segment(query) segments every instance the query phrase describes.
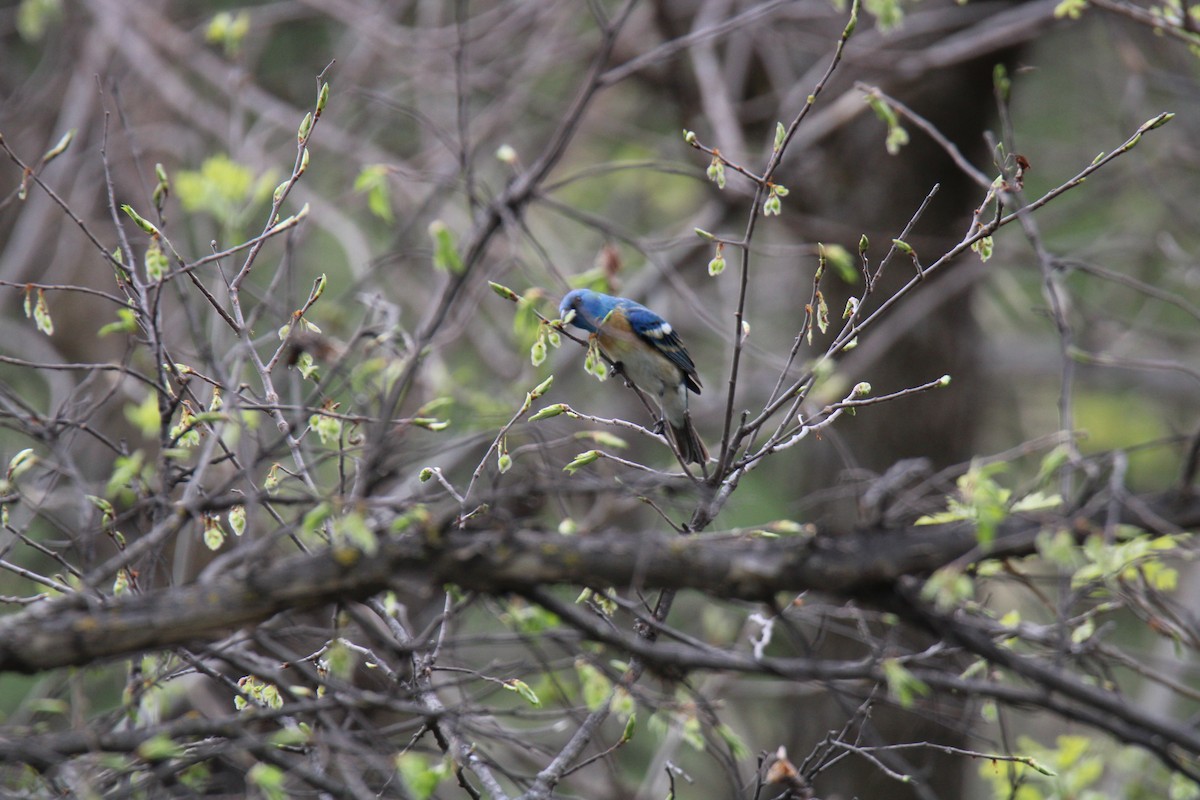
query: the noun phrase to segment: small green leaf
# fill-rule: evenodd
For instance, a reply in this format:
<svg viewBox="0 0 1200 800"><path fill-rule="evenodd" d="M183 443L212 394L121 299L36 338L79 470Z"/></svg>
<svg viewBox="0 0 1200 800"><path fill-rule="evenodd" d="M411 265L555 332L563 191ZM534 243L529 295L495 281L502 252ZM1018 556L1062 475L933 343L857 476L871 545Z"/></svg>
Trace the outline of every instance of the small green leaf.
<svg viewBox="0 0 1200 800"><path fill-rule="evenodd" d="M1182 773L1177 772L1173 772L1169 781L1168 790L1168 800L1200 800L1200 785Z"/></svg>
<svg viewBox="0 0 1200 800"><path fill-rule="evenodd" d="M169 269L169 261L160 244L160 236L156 234L152 236L143 260L148 281L152 284L160 283Z"/></svg>
<svg viewBox="0 0 1200 800"><path fill-rule="evenodd" d="M987 236L973 242L970 249L978 254L982 263L986 263L993 256L994 242L993 237Z"/></svg>
<svg viewBox="0 0 1200 800"><path fill-rule="evenodd" d="M24 0L18 4L9 4L9 14L15 5L16 11L15 27L21 38L27 42L37 42L43 39L49 27L62 19L63 15L63 3L59 0Z"/></svg>
<svg viewBox="0 0 1200 800"><path fill-rule="evenodd" d="M180 422L169 430L169 436L176 445L183 448L190 448L200 445L200 434L198 428L199 423L188 402L184 401L180 407Z"/></svg>
<svg viewBox="0 0 1200 800"><path fill-rule="evenodd" d="M152 762L162 761L182 755L184 751L180 745L164 734L159 734L143 741L136 749L137 755L144 760Z"/></svg>
<svg viewBox="0 0 1200 800"><path fill-rule="evenodd" d="M579 454L568 464L562 469L573 475L577 470L598 460L604 456L601 451L593 449Z"/></svg>
<svg viewBox="0 0 1200 800"><path fill-rule="evenodd" d="M135 425L145 437L152 438L158 435L162 422L156 396L148 393L141 402L135 405L131 404L126 405L124 413L126 419Z"/></svg>
<svg viewBox="0 0 1200 800"><path fill-rule="evenodd" d="M1010 99L1012 83L1006 67L1003 63L996 63L993 69L993 85L997 94L1001 100L1006 102Z"/></svg>
<svg viewBox="0 0 1200 800"><path fill-rule="evenodd" d="M531 362L534 367L540 366L546 359L547 355L547 345L543 336L539 336L535 341L531 347L530 354L530 358Z"/></svg>
<svg viewBox="0 0 1200 800"><path fill-rule="evenodd" d="M26 710L40 714L65 714L71 710L71 704L64 700L57 698L45 697L47 698L34 698L28 699L23 705Z"/></svg>
<svg viewBox="0 0 1200 800"><path fill-rule="evenodd" d="M518 294L511 289L501 284L492 281L488 281L489 287L501 298L515 302L519 302L521 298Z"/></svg>
<svg viewBox="0 0 1200 800"><path fill-rule="evenodd" d="M751 755L751 751L737 734L727 724L721 723L714 727L714 732L725 742L734 758L740 760L748 759Z"/></svg>
<svg viewBox="0 0 1200 800"><path fill-rule="evenodd" d="M389 168L382 164L366 165L356 178L354 184L354 191L367 194L368 207L371 213L386 223L391 224L394 220L390 195L389 176Z"/></svg>
<svg viewBox="0 0 1200 800"><path fill-rule="evenodd" d="M125 204L120 207L145 233L153 235L159 234L158 229L151 223L139 215L131 206Z"/></svg>
<svg viewBox="0 0 1200 800"><path fill-rule="evenodd" d="M585 704L589 711L596 711L607 703L612 690L612 685L608 678L597 667L582 659L578 659L575 663L576 672L579 679Z"/></svg>
<svg viewBox="0 0 1200 800"><path fill-rule="evenodd" d="M459 274L463 271L463 264L457 251L452 233L443 221L435 220L429 224L428 232L434 244L433 261L436 270Z"/></svg>
<svg viewBox="0 0 1200 800"><path fill-rule="evenodd" d="M1070 449L1065 445L1060 444L1046 454L1041 461L1035 483L1039 485L1044 485L1056 476L1060 468L1070 460Z"/></svg>
<svg viewBox="0 0 1200 800"><path fill-rule="evenodd" d="M320 376L319 372L320 368L316 363L311 353L306 351L299 354L295 366L300 373L303 379L312 381L319 382Z"/></svg>
<svg viewBox="0 0 1200 800"><path fill-rule="evenodd" d="M909 143L910 137L906 130L902 127L898 125L890 128L885 141L885 149L890 155L894 155L898 154L901 148Z"/></svg>
<svg viewBox="0 0 1200 800"><path fill-rule="evenodd" d="M726 261L723 254L724 244L719 242L716 246L713 259L709 261L708 268L709 275L714 277L721 274L726 269Z"/></svg>
<svg viewBox="0 0 1200 800"><path fill-rule="evenodd" d="M277 220L271 231L275 232L281 231L293 227L308 216L310 212L310 203L305 203L298 212L281 220Z"/></svg>
<svg viewBox="0 0 1200 800"><path fill-rule="evenodd" d="M324 110L328 101L330 92L330 86L328 82L324 82L319 91L315 113L316 117L320 117Z"/></svg>
<svg viewBox="0 0 1200 800"><path fill-rule="evenodd" d="M777 216L781 214L781 198L787 196L788 190L781 185L771 184L769 190L769 195L763 206L763 210L764 216Z"/></svg>
<svg viewBox="0 0 1200 800"><path fill-rule="evenodd" d="M309 423L310 428L317 434L322 444L336 443L340 436L342 426L341 420L324 414L314 414L310 416Z"/></svg>
<svg viewBox="0 0 1200 800"><path fill-rule="evenodd" d="M716 184L719 189L724 189L726 184L725 167L724 162L718 155L714 155L706 172L708 179Z"/></svg>
<svg viewBox="0 0 1200 800"><path fill-rule="evenodd" d="M774 139L773 149L777 152L782 148L786 137L787 130L782 122L777 122Z"/></svg>
<svg viewBox="0 0 1200 800"><path fill-rule="evenodd" d="M569 411L569 407L564 403L557 403L545 407L536 412L530 417L529 421L533 422L557 416Z"/></svg>
<svg viewBox="0 0 1200 800"><path fill-rule="evenodd" d="M628 442L622 438L609 432L605 431L592 430L583 432L576 435L580 438L588 438L600 445L614 449L624 449L628 447Z"/></svg>
<svg viewBox="0 0 1200 800"><path fill-rule="evenodd" d="M1088 5L1087 0L1062 0L1055 7L1053 14L1056 19L1068 18L1069 19L1079 19Z"/></svg>
<svg viewBox="0 0 1200 800"><path fill-rule="evenodd" d="M589 342L589 348L585 359L584 366L585 372L594 376L600 381L606 381L609 375L609 369L607 363L600 354L597 341L594 339Z"/></svg>
<svg viewBox="0 0 1200 800"><path fill-rule="evenodd" d="M206 514L203 519L203 540L206 546L209 550L219 550L225 540L225 533L216 517L211 515Z"/></svg>
<svg viewBox="0 0 1200 800"><path fill-rule="evenodd" d="M553 383L554 377L555 376L551 375L534 388L529 394L530 399L537 399L541 397L549 390Z"/></svg>
<svg viewBox="0 0 1200 800"><path fill-rule="evenodd" d="M268 170L258 174L224 154L217 154L204 160L199 169L180 171L174 181L174 188L185 211L207 213L224 226L235 231L241 228L257 205L272 197L272 192L278 180L278 171ZM283 188L278 195L282 198ZM282 187L289 185L286 181Z"/></svg>
<svg viewBox="0 0 1200 800"><path fill-rule="evenodd" d="M860 4L860 0L853 0L851 7L850 17L844 29L842 36L843 41L847 40L854 32L857 26Z"/></svg>
<svg viewBox="0 0 1200 800"><path fill-rule="evenodd" d="M311 132L314 120L314 116L312 112L308 112L302 120L297 132L297 138L298 144L303 145L307 140Z"/></svg>
<svg viewBox="0 0 1200 800"><path fill-rule="evenodd" d="M630 713L626 722L621 738L621 742L626 742L631 741L636 731L637 723L637 717L636 713Z"/></svg>
<svg viewBox="0 0 1200 800"><path fill-rule="evenodd" d="M325 663L333 676L344 681L350 678L358 662L358 655L352 650L340 639L335 639L326 650L324 656Z"/></svg>
<svg viewBox="0 0 1200 800"><path fill-rule="evenodd" d="M399 755L396 760L397 770L410 795L416 800L430 800L438 785L449 772L443 763L431 768L425 757L419 754L411 752L407 752Z"/></svg>
<svg viewBox="0 0 1200 800"><path fill-rule="evenodd" d="M36 301L33 301L32 287L26 286L24 308L27 319L32 316L38 330L48 336L53 335L54 331L53 321L50 315L43 289L38 288L36 292Z"/></svg>
<svg viewBox="0 0 1200 800"><path fill-rule="evenodd" d="M38 459L32 448L27 448L18 452L10 459L6 474L6 480L10 482L18 478L25 473L36 464Z"/></svg>
<svg viewBox="0 0 1200 800"><path fill-rule="evenodd" d="M497 452L498 471L503 474L510 470L513 464L513 460L508 451L506 437L501 437L498 445Z"/></svg>
<svg viewBox="0 0 1200 800"><path fill-rule="evenodd" d="M822 245L827 263L832 266L840 279L847 284L856 284L860 276L850 253L845 247L837 244Z"/></svg>
<svg viewBox="0 0 1200 800"><path fill-rule="evenodd" d="M926 581L921 590L922 599L933 602L941 611L948 611L959 607L965 602L974 598L975 587L973 579L960 569L953 567L943 567L932 574Z"/></svg>
<svg viewBox="0 0 1200 800"><path fill-rule="evenodd" d="M281 478L282 469L280 463L274 463L269 469L263 484L264 490L269 494L273 493L278 488Z"/></svg>
<svg viewBox="0 0 1200 800"><path fill-rule="evenodd" d="M120 568L114 580L112 590L113 594L119 596L129 591L132 584L132 575L127 568Z"/></svg>
<svg viewBox="0 0 1200 800"><path fill-rule="evenodd" d="M1145 132L1156 129L1170 122L1176 115L1171 112L1166 112L1158 115L1145 123L1138 128L1139 132Z"/></svg>
<svg viewBox="0 0 1200 800"><path fill-rule="evenodd" d="M107 525L111 523L114 517L114 507L108 500L94 495L86 495L86 497L97 509L101 511L102 519L102 525Z"/></svg>
<svg viewBox="0 0 1200 800"><path fill-rule="evenodd" d="M503 682L506 689L516 692L534 707L540 707L541 703L537 694L524 681L517 679L510 679Z"/></svg>
<svg viewBox="0 0 1200 800"><path fill-rule="evenodd" d="M288 727L281 728L273 732L268 738L269 743L277 747L296 747L310 742L312 738L312 730L303 724L293 724Z"/></svg>
<svg viewBox="0 0 1200 800"><path fill-rule="evenodd" d="M117 311L118 321L107 324L101 327L97 333L100 338L114 333L125 333L130 334L136 332L137 328L135 312L129 308L119 308Z"/></svg>
<svg viewBox="0 0 1200 800"><path fill-rule="evenodd" d="M76 129L71 129L61 137L59 141L49 150L42 156L41 161L43 164L47 164L66 150L71 143L76 133Z"/></svg>
<svg viewBox="0 0 1200 800"><path fill-rule="evenodd" d="M161 163L156 163L155 168L157 183L152 193L152 201L160 211L166 199L170 192L170 183L165 169Z"/></svg>
<svg viewBox="0 0 1200 800"><path fill-rule="evenodd" d="M241 537L244 532L246 527L246 508L242 505L235 505L228 510L228 521L231 529L235 536Z"/></svg>
<svg viewBox="0 0 1200 800"><path fill-rule="evenodd" d="M928 694L930 690L927 684L916 677L897 659L892 658L882 660L881 664L888 687L889 695L904 708L908 708L912 706L917 696L923 696Z"/></svg>
<svg viewBox="0 0 1200 800"><path fill-rule="evenodd" d="M232 58L238 54L245 38L249 31L250 23L249 13L243 10L235 14L225 11L216 14L210 22L205 34L206 41L213 44L219 44L223 47L226 56Z"/></svg>
<svg viewBox="0 0 1200 800"><path fill-rule="evenodd" d="M285 783L286 773L279 767L259 761L246 774L247 782L260 790L267 800L285 800L288 795Z"/></svg>
<svg viewBox="0 0 1200 800"><path fill-rule="evenodd" d="M865 9L875 17L879 30L885 33L899 27L903 20L904 14L899 0L866 0Z"/></svg>

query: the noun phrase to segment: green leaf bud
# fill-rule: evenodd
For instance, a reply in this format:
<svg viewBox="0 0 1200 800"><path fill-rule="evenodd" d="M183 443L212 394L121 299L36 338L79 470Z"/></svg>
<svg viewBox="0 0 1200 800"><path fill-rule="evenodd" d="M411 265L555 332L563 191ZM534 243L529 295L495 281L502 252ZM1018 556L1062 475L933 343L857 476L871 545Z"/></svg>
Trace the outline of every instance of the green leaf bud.
<svg viewBox="0 0 1200 800"><path fill-rule="evenodd" d="M127 204L123 204L121 208L142 230L148 234L155 235L159 234L158 229L151 223L139 215L132 207Z"/></svg>
<svg viewBox="0 0 1200 800"><path fill-rule="evenodd" d="M545 407L534 413L530 418L529 422L534 422L560 415L569 411L569 407L564 403L557 403Z"/></svg>
<svg viewBox="0 0 1200 800"><path fill-rule="evenodd" d="M502 298L515 302L520 301L520 296L510 288L495 282L489 280L488 284L495 293Z"/></svg>
<svg viewBox="0 0 1200 800"><path fill-rule="evenodd" d="M570 474L574 474L577 470L598 460L604 456L601 451L592 449L579 454L567 465L563 469Z"/></svg>
<svg viewBox="0 0 1200 800"><path fill-rule="evenodd" d="M48 163L66 150L72 141L76 133L76 129L72 129L65 133L54 146L43 155L41 160L43 164Z"/></svg>
<svg viewBox="0 0 1200 800"><path fill-rule="evenodd" d="M548 391L554 381L554 377L552 374L531 391L529 396L533 399L538 399Z"/></svg>
<svg viewBox="0 0 1200 800"><path fill-rule="evenodd" d="M329 96L330 90L330 86L328 82L324 82L319 91L315 112L315 116L319 118L326 106Z"/></svg>
<svg viewBox="0 0 1200 800"><path fill-rule="evenodd" d="M298 144L302 145L305 144L311 132L314 119L312 112L308 112L304 117L298 129L297 136Z"/></svg>

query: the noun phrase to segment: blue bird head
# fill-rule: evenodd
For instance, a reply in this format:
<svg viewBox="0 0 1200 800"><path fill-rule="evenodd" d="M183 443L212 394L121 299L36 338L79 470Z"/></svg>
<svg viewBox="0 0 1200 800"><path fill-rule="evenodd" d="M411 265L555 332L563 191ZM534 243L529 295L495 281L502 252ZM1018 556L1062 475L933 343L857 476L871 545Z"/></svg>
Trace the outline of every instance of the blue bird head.
<svg viewBox="0 0 1200 800"><path fill-rule="evenodd" d="M559 312L560 318L564 318L571 311L575 311L575 316L571 319L571 324L592 334L597 331L596 325L606 317L616 306L617 298L606 295L587 289L575 289L566 294L560 303Z"/></svg>

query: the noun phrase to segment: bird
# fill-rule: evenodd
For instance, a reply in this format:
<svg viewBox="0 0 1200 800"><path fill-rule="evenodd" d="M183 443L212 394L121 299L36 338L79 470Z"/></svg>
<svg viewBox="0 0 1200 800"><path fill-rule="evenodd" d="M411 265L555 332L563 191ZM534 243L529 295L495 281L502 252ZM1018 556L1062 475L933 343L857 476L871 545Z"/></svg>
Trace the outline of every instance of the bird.
<svg viewBox="0 0 1200 800"><path fill-rule="evenodd" d="M577 289L567 293L559 306L560 318L566 319L570 312L575 312L567 322L595 338L601 352L616 365L627 380L657 399L667 428L684 463L703 464L709 460L708 451L691 421L687 407L687 391L700 394L702 386L695 365L672 326L658 314L635 301L586 289Z"/></svg>

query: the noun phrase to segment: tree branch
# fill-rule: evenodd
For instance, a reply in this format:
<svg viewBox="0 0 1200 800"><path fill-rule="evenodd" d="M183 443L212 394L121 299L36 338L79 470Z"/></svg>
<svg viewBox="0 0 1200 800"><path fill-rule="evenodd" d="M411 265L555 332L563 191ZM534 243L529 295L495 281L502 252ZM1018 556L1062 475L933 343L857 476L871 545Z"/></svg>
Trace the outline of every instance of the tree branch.
<svg viewBox="0 0 1200 800"><path fill-rule="evenodd" d="M1014 515L1001 524L988 554L980 551L973 524L967 522L768 539L726 534L692 537L618 531L575 537L536 531L445 531L425 537L410 536L382 542L373 554L345 546L280 560L272 566L203 583L114 598L73 596L36 604L0 623L0 671L34 672L192 642L212 640L239 626L260 622L285 609L301 609L368 597L399 583L437 586L449 582L466 589L495 593L559 584L702 590L711 596L763 600L778 592L818 591L869 599L907 575L924 575L953 562L1026 555L1035 551L1035 536L1048 526L1070 529L1080 538L1103 529L1105 511L1073 517ZM1164 521L1181 529L1200 525L1200 496L1168 494L1129 498L1120 508L1120 522L1159 532Z"/></svg>

